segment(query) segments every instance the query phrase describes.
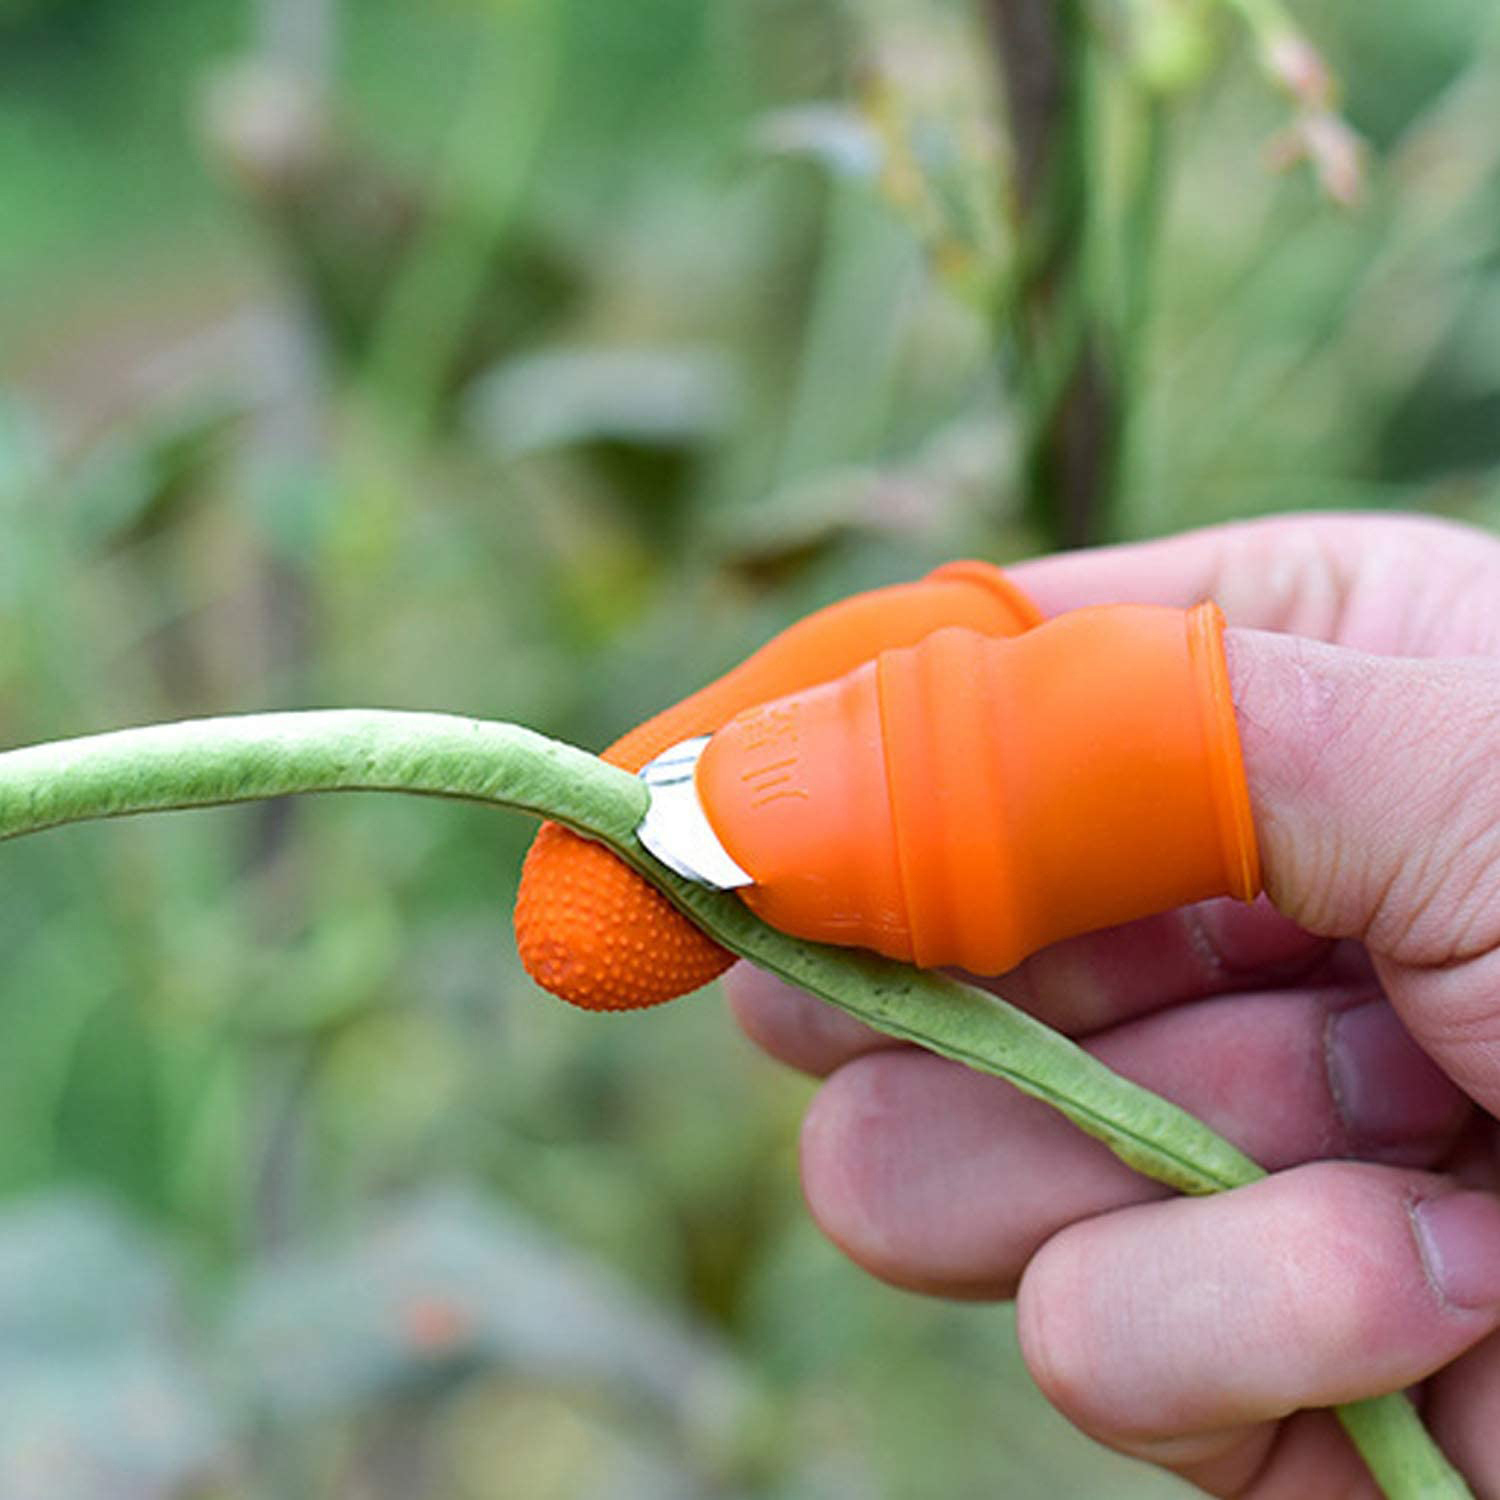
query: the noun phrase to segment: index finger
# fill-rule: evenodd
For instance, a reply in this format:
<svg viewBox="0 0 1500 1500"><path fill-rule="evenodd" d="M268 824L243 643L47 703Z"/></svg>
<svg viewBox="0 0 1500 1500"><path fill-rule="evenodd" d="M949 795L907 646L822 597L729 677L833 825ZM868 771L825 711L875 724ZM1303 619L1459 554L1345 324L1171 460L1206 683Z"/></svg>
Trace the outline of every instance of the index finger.
<svg viewBox="0 0 1500 1500"><path fill-rule="evenodd" d="M1500 551L1489 538L1467 527L1424 517L1363 514L1303 514L1217 526L1161 540L1054 555L1006 566L1008 573L1048 616L1088 605L1143 602L1183 607L1212 597L1234 626L1286 632L1388 654L1424 655L1452 649L1454 580L1471 575L1477 556L1493 550L1500 567Z"/></svg>

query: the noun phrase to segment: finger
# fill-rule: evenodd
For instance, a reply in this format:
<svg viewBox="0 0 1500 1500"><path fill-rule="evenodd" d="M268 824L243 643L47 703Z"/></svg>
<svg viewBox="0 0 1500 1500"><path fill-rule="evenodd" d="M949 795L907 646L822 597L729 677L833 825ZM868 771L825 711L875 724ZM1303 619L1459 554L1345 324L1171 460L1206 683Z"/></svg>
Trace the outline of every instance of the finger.
<svg viewBox="0 0 1500 1500"><path fill-rule="evenodd" d="M1447 1173L1465 1186L1500 1192L1500 1121L1481 1111L1471 1111L1470 1117L1455 1147L1445 1160L1444 1168Z"/></svg>
<svg viewBox="0 0 1500 1500"><path fill-rule="evenodd" d="M1500 1500L1500 1449L1494 1438L1500 1430L1500 1334L1495 1334L1436 1376L1428 1385L1425 1415L1435 1437L1469 1480L1479 1500ZM1465 1186L1500 1193L1500 1123L1491 1117L1475 1114L1453 1159L1453 1174Z"/></svg>
<svg viewBox="0 0 1500 1500"><path fill-rule="evenodd" d="M1354 1163L1317 1163L1211 1198L1145 1204L1074 1225L1047 1242L1025 1271L1017 1302L1022 1351L1042 1390L1075 1424L1114 1447L1177 1466L1206 1465L1245 1444L1255 1424L1278 1420L1298 1409L1353 1401L1418 1382L1480 1342L1500 1325L1500 1198L1455 1189L1441 1177Z"/></svg>
<svg viewBox="0 0 1500 1500"><path fill-rule="evenodd" d="M828 1236L866 1269L901 1286L953 1296L1009 1296L1027 1260L1053 1233L1078 1219L1162 1195L1166 1190L1142 1178L1048 1107L1002 1082L913 1049L869 1054L835 1072L816 1097L803 1127L802 1175L809 1208ZM1310 993L1260 996L1188 1006L1096 1037L1088 1048L1117 1071L1176 1100L1272 1169L1332 1152L1427 1164L1440 1159L1465 1119L1466 1101L1408 1038L1385 1003Z"/></svg>
<svg viewBox="0 0 1500 1500"><path fill-rule="evenodd" d="M1169 1462L1166 1450L1157 1461L1209 1494L1241 1500L1305 1500L1311 1496L1337 1496L1341 1500L1384 1500L1384 1495L1331 1412L1306 1410L1280 1422L1261 1422L1207 1439L1200 1434L1183 1442L1181 1458Z"/></svg>
<svg viewBox="0 0 1500 1500"><path fill-rule="evenodd" d="M1230 899L1203 903L1055 944L998 979L963 977L1042 1017L1070 1035L1086 1035L1148 1012L1215 995L1268 988L1288 982L1345 984L1369 979L1368 966L1328 940L1307 933L1262 900L1248 906ZM831 1006L744 963L724 977L731 1011L747 1035L774 1058L815 1076L824 1076L856 1056L895 1043Z"/></svg>
<svg viewBox="0 0 1500 1500"><path fill-rule="evenodd" d="M1208 597L1217 600L1233 625L1288 632L1389 654L1422 655L1500 648L1500 613L1489 602L1500 588L1500 544L1483 532L1431 518L1346 515L1282 516L1206 529L1160 541L1061 554L1015 565L1006 570L1048 616L1085 605L1130 602L1188 605ZM1456 597L1456 580L1472 580L1472 607ZM1393 580L1399 588L1399 607L1393 607Z"/></svg>
<svg viewBox="0 0 1500 1500"><path fill-rule="evenodd" d="M1072 1036L1086 1035L1138 1015L1214 995L1266 988L1286 981L1313 982L1317 968L1332 955L1333 940L1310 934L1263 899L1251 904L1223 899L1204 902L1059 942L1033 955L1012 972L993 979L974 979Z"/></svg>
<svg viewBox="0 0 1500 1500"><path fill-rule="evenodd" d="M1425 1416L1436 1439L1482 1500L1496 1500L1500 1495L1500 1445L1495 1438L1500 1431L1500 1333L1491 1336L1443 1372L1432 1382Z"/></svg>
<svg viewBox="0 0 1500 1500"><path fill-rule="evenodd" d="M1500 773L1500 661L1474 658L1431 661L1391 660L1267 633L1231 630L1226 644L1249 787L1269 893L1278 908L1310 932L1360 939L1370 948L1387 991L1417 1036L1454 1077L1492 1111L1500 1107Z"/></svg>
<svg viewBox="0 0 1500 1500"><path fill-rule="evenodd" d="M750 1040L779 1061L817 1077L825 1076L847 1061L871 1051L900 1045L895 1039L862 1024L843 1011L744 961L727 972L722 982L732 1015Z"/></svg>

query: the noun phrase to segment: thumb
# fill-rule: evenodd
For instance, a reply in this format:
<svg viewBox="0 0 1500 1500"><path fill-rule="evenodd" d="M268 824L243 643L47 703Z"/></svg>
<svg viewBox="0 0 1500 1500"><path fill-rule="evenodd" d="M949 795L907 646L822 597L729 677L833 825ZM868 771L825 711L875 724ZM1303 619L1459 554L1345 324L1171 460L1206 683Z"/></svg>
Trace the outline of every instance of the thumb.
<svg viewBox="0 0 1500 1500"><path fill-rule="evenodd" d="M1226 634L1226 650L1268 893L1279 908L1311 932L1362 939L1375 958L1389 994L1412 1031L1453 1077L1491 1111L1500 1110L1500 663L1486 658L1387 659L1283 635L1234 629Z"/></svg>

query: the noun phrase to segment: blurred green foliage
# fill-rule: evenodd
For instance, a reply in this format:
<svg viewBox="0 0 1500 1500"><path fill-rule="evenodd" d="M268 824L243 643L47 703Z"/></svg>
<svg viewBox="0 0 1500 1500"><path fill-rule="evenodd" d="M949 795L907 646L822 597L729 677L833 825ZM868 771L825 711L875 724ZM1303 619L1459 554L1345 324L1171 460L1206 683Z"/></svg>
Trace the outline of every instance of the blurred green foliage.
<svg viewBox="0 0 1500 1500"><path fill-rule="evenodd" d="M820 602L969 551L1009 559L1062 534L1026 493L1027 402L1040 399L1008 336L1026 264L990 42L958 0L449 0L419 7L390 0L6 0L0 34L0 732L9 744L193 714L338 703L438 708L517 720L597 746ZM817 1239L796 1202L794 1132L808 1090L737 1040L712 993L643 1017L586 1018L537 993L518 970L505 914L530 827L468 807L333 799L58 832L5 849L0 947L0 1491L7 1496L691 1496L1160 1495L1179 1491L1072 1438L1026 1385L1005 1310L947 1309L874 1286ZM1413 507L1500 523L1500 36L1485 0L1397 8L1314 0L1297 9L1345 87L1344 118L1371 144L1361 204L1335 208L1308 171L1271 172L1266 146L1292 119L1224 7L1165 0L1099 0L1083 45L1091 90L1078 294L1105 311L1121 455L1098 529L1130 537L1290 507Z"/></svg>

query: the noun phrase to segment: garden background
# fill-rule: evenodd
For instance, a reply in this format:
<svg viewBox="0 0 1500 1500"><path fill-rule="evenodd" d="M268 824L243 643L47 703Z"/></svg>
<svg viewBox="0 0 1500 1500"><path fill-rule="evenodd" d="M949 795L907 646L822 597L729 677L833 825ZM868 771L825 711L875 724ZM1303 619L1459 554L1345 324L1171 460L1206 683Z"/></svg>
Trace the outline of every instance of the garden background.
<svg viewBox="0 0 1500 1500"><path fill-rule="evenodd" d="M597 747L820 603L966 553L997 559L1297 507L1417 508L1500 527L1500 27L1487 0L1305 0L1289 33L1276 6L1223 0L430 0L0 0L0 740L11 745L186 715L328 705L430 708L510 720ZM0 1498L572 1500L1163 1497L1187 1491L1074 1437L1029 1388L1004 1308L945 1307L876 1285L820 1241L797 1197L796 1123L812 1089L751 1050L712 991L638 1017L588 1017L537 991L519 970L507 915L530 823L468 805L350 796L61 830L0 852ZM1025 81L1052 78L1054 107L1027 105ZM1050 53L1014 21L1050 17Z"/></svg>

